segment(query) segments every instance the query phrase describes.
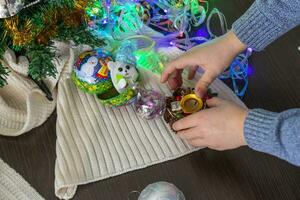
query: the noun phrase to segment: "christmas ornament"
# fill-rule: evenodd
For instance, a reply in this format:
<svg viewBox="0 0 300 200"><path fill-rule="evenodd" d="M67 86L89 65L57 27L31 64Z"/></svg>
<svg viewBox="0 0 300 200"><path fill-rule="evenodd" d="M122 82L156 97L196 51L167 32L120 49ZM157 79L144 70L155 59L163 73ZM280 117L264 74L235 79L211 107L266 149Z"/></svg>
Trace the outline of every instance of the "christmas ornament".
<svg viewBox="0 0 300 200"><path fill-rule="evenodd" d="M169 122L171 129L173 124L173 123L189 115L199 111L207 108L206 100L218 95L210 90L208 90L207 94L202 98L197 97L197 96L192 88L178 88L178 89L174 91L173 96L169 97L166 97L166 109L164 115L164 119L168 124Z"/></svg>
<svg viewBox="0 0 300 200"><path fill-rule="evenodd" d="M139 200L185 200L184 194L174 185L170 183L166 182L157 182L152 184L151 184L144 189L141 193L138 199Z"/></svg>
<svg viewBox="0 0 300 200"><path fill-rule="evenodd" d="M124 41L121 45L117 52L116 61L112 61L108 62L108 67L110 71L113 84L113 88L107 92L102 94L98 94L97 96L99 100L102 104L113 106L121 106L129 104L133 102L136 95L136 89L138 85L139 78L139 74L136 68L136 60L133 54L137 47L135 43L131 41Z"/></svg>
<svg viewBox="0 0 300 200"><path fill-rule="evenodd" d="M92 94L96 94L98 99L102 104L115 107L130 104L135 100L136 92L139 80L139 74L136 68L136 60L133 54L137 47L135 43L131 41L125 41L120 44L120 46L113 61L113 56L106 51L100 48L93 51L86 52L80 55L74 66L72 74L72 79L76 86L83 91Z"/></svg>
<svg viewBox="0 0 300 200"><path fill-rule="evenodd" d="M119 50L118 51L116 58L116 62L112 62L112 61L108 63L109 70L111 71L113 84L118 92L121 93L128 88L133 88L136 86L138 77L139 76L136 67L136 59L132 52L136 50L136 47L133 42L127 41L125 41L121 46Z"/></svg>
<svg viewBox="0 0 300 200"><path fill-rule="evenodd" d="M134 102L136 96L136 92L132 89L127 89L122 93L118 93L118 91L114 88L113 88L105 93L99 94L97 95L99 102L105 105L113 107L116 107L128 105Z"/></svg>
<svg viewBox="0 0 300 200"><path fill-rule="evenodd" d="M159 116L163 115L165 108L165 96L162 94L156 91L152 90L139 90L137 95L137 99L135 103L135 109L137 114L143 118L148 119L152 119Z"/></svg>
<svg viewBox="0 0 300 200"><path fill-rule="evenodd" d="M204 107L204 104L202 99L197 97L196 94L188 94L183 96L180 102L180 106L182 109L183 113L187 114L191 114L196 112L200 110Z"/></svg>
<svg viewBox="0 0 300 200"><path fill-rule="evenodd" d="M113 60L110 54L101 49L98 49L93 51L85 52L79 56L74 66L72 74L72 78L77 87L83 91L92 94L101 94L109 91L113 86L110 73L108 66L108 63Z"/></svg>

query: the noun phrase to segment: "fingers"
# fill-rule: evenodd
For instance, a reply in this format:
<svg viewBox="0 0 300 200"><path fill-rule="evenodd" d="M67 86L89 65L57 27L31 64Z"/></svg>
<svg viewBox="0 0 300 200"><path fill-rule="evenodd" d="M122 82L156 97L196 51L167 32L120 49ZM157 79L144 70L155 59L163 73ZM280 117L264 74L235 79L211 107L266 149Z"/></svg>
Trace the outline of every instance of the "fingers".
<svg viewBox="0 0 300 200"><path fill-rule="evenodd" d="M205 138L201 132L198 127L193 127L195 128L186 129L188 130L183 130L177 133L177 137L178 136L182 139L186 141L187 141L187 143L195 147L208 147L209 145L207 139L208 138Z"/></svg>
<svg viewBox="0 0 300 200"><path fill-rule="evenodd" d="M208 147L207 141L206 140L201 138L199 138L195 139L186 141L191 145L195 147Z"/></svg>
<svg viewBox="0 0 300 200"><path fill-rule="evenodd" d="M222 105L224 102L224 100L220 98L216 97L212 97L214 98L209 99L206 101L208 106L211 107L216 107Z"/></svg>
<svg viewBox="0 0 300 200"><path fill-rule="evenodd" d="M166 68L164 72L162 73L161 80L162 83L165 83L174 72L178 70L181 70L189 66L190 64L189 60L184 56L183 56L169 63Z"/></svg>
<svg viewBox="0 0 300 200"><path fill-rule="evenodd" d="M182 82L182 77L181 75L183 70L177 70L175 71L174 71L170 78L169 77L168 82L170 89L174 90L182 85L183 81Z"/></svg>
<svg viewBox="0 0 300 200"><path fill-rule="evenodd" d="M180 131L186 129L192 128L196 126L197 126L197 122L199 121L199 117L200 113L196 113L191 115L190 115L179 120L173 124L173 129L176 131Z"/></svg>
<svg viewBox="0 0 300 200"><path fill-rule="evenodd" d="M196 93L198 97L203 97L206 93L209 86L215 79L217 76L216 74L208 70L206 71L205 71L201 78L199 80L196 85Z"/></svg>
<svg viewBox="0 0 300 200"><path fill-rule="evenodd" d="M199 135L199 129L198 127L195 127L188 129L177 132L177 137L178 135L181 139L188 140L193 140L199 138L201 138L201 135Z"/></svg>
<svg viewBox="0 0 300 200"><path fill-rule="evenodd" d="M178 136L182 139L187 141L190 145L197 147L205 147L207 146L207 142L198 126L196 127L194 127L177 132L177 136Z"/></svg>
<svg viewBox="0 0 300 200"><path fill-rule="evenodd" d="M198 68L198 66L194 66L189 69L188 79L191 80L194 78Z"/></svg>
<svg viewBox="0 0 300 200"><path fill-rule="evenodd" d="M174 90L179 87L183 84L182 75L183 69L176 69L170 76L169 74L168 81L167 79L170 89ZM190 67L188 77L189 80L192 80L194 77L197 71L198 67L199 66L192 66L194 67Z"/></svg>

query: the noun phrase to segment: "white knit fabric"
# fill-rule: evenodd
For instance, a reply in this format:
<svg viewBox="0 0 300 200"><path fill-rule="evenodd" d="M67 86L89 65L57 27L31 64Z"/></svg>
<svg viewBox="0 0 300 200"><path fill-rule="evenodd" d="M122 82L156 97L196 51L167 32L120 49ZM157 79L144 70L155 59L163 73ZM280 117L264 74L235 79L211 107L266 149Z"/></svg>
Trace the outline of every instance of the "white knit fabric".
<svg viewBox="0 0 300 200"><path fill-rule="evenodd" d="M54 110L56 106L56 101L57 91L54 89L57 83L59 76L55 79L51 78L46 79L45 82L53 94L54 101L51 102L47 100L44 94L33 81L27 78L26 74L28 70L28 60L24 57L16 58L14 53L10 50L7 50L4 56L3 64L10 70L10 74L7 79L8 85L0 89L0 135L11 136L17 136L26 132L44 123ZM70 56L70 49L68 45L57 42L55 44L59 50L56 54L58 59L56 60L55 65L59 73L64 67Z"/></svg>
<svg viewBox="0 0 300 200"><path fill-rule="evenodd" d="M43 198L24 180L22 176L21 176L15 171L7 165L4 161L0 159L0 200L41 200L45 199Z"/></svg>
<svg viewBox="0 0 300 200"><path fill-rule="evenodd" d="M143 120L135 113L134 108L130 106L114 109L106 107L100 104L94 96L84 93L77 89L67 75L59 82L57 112L58 116L57 125L57 146L56 150L57 156L55 171L55 189L56 195L60 198L68 199L73 197L76 191L77 186L79 185L101 180L124 173L135 170L180 157L197 150L178 138L169 128L162 118L158 118L154 120ZM142 85L147 89L154 89L168 95L172 95L167 86L160 83L159 77L148 71L144 71L140 70L142 77ZM221 81L217 80L212 85L213 90L219 92L220 96L226 99L231 100L243 105L230 89L224 85ZM174 49L169 49L166 51L162 49L160 52L165 54L169 57L177 57L181 52ZM194 81L185 80L183 85L191 87L195 85Z"/></svg>
<svg viewBox="0 0 300 200"><path fill-rule="evenodd" d="M59 79L50 79L44 80L53 92L55 100L51 103L45 98L43 93L29 80L24 75L25 71L22 67L26 66L28 62L23 58L16 59L11 51L6 53L4 63L11 71L8 81L9 85L0 90L0 135L16 136L26 132L43 123L53 111L57 103L57 141L56 148L57 156L55 168L55 192L58 198L67 199L74 197L77 186L96 181L177 158L197 150L178 138L169 128L162 118L148 121L138 117L131 106L115 109L111 109L100 104L94 96L83 93L76 88L68 76L78 54L85 49L71 49L68 45L58 44L60 51L58 55L60 62L56 63L61 74L57 93L55 86ZM153 88L167 95L172 95L166 85L160 84L159 78L148 71L141 71L144 88L149 89ZM243 105L230 89L218 80L212 84L212 89L218 92L221 97L231 100ZM159 49L159 52L172 59L178 57L182 52L175 48ZM194 86L195 82L185 80L184 86Z"/></svg>

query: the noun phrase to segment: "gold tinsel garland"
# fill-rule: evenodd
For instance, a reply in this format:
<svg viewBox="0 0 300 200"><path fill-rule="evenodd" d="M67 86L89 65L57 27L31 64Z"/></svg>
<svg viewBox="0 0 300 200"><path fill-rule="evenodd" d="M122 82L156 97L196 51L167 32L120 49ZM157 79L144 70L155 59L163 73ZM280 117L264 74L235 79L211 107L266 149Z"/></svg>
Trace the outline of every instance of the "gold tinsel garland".
<svg viewBox="0 0 300 200"><path fill-rule="evenodd" d="M14 17L10 19L5 19L4 24L4 25L7 30L6 32L8 32L13 35L13 44L16 46L21 46L26 44L32 41L33 39L32 28L33 28L32 24L30 20L26 20L24 27L22 30L19 30L19 19L18 17Z"/></svg>
<svg viewBox="0 0 300 200"><path fill-rule="evenodd" d="M13 40L13 45L17 47L21 47L30 44L34 39L39 44L47 44L51 38L57 34L57 25L58 21L62 21L66 26L67 28L72 27L78 27L82 22L86 20L85 9L88 6L89 2L88 0L75 0L75 9L71 10L67 8L57 9L53 11L51 10L45 12L43 18L43 24L45 24L44 28L38 30L39 28L33 25L31 20L27 19L21 29L20 27L18 15L4 20L4 27L6 28L6 32L12 36Z"/></svg>

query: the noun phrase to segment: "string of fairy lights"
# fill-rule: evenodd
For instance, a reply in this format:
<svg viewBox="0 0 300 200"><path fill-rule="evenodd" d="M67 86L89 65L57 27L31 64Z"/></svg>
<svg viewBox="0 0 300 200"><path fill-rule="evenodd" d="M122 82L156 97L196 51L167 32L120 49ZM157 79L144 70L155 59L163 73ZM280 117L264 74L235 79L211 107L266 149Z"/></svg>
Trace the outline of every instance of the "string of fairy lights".
<svg viewBox="0 0 300 200"><path fill-rule="evenodd" d="M161 58L155 50L160 47L177 47L182 50L186 51L197 45L208 41L217 37L211 29L211 19L216 17L219 19L221 32L224 34L228 31L226 19L224 15L218 9L214 8L209 13L209 2L205 0L101 0L97 0L86 7L86 12L89 18L89 27L91 32L102 39L106 39L109 43L116 42L133 37L139 38L141 40L147 40L151 45L142 48L135 53L138 63L138 67L146 68L157 73L161 73L163 69L163 62L164 58ZM251 55L252 50L248 49L246 52L238 56L220 77L222 79L231 79L234 92L240 97L244 96L248 85L248 59ZM147 32L150 29L158 32L161 34L148 35ZM200 28L204 31L199 31Z"/></svg>

